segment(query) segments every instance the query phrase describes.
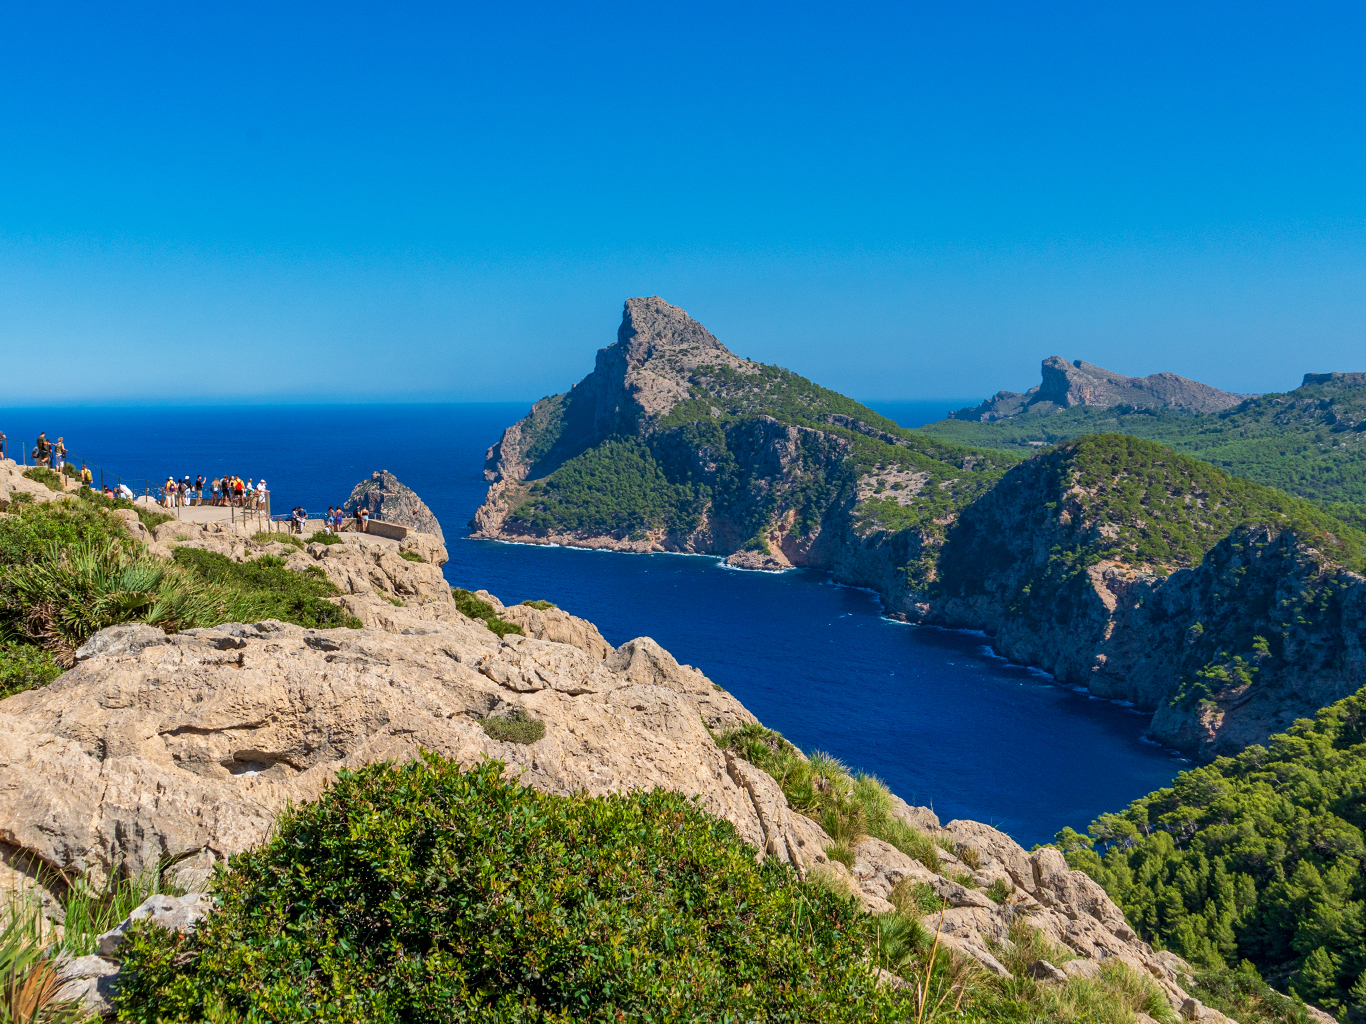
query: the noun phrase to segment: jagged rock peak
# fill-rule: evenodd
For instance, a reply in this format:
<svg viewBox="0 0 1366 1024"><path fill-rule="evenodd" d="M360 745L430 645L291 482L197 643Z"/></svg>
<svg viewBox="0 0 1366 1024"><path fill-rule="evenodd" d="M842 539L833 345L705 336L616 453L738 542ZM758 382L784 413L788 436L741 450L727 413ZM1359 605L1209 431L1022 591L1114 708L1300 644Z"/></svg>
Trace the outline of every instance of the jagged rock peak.
<svg viewBox="0 0 1366 1024"><path fill-rule="evenodd" d="M1002 391L975 408L962 409L952 414L954 419L993 421L1031 412L1048 413L1077 406L1106 408L1125 405L1138 409L1168 409L1194 413L1212 413L1233 407L1250 396L1227 392L1167 371L1143 377L1128 377L1078 359L1070 363L1058 356L1050 356L1041 363L1041 384L1022 394Z"/></svg>
<svg viewBox="0 0 1366 1024"><path fill-rule="evenodd" d="M412 489L403 484L388 469L373 472L370 478L359 481L342 507L348 514L363 506L368 509L371 516L435 536L444 543L444 535L437 519L430 509Z"/></svg>
<svg viewBox="0 0 1366 1024"><path fill-rule="evenodd" d="M638 366L666 350L686 349L695 351L699 356L709 353L722 358L735 358L713 334L679 307L670 304L658 296L627 298L617 339L628 361Z"/></svg>

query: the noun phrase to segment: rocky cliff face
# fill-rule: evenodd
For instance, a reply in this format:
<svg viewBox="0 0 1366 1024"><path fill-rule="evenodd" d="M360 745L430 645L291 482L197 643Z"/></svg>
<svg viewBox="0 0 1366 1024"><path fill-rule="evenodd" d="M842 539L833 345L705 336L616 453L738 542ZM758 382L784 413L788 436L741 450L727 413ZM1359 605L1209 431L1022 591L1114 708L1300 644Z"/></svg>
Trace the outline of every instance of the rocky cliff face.
<svg viewBox="0 0 1366 1024"><path fill-rule="evenodd" d="M368 509L370 516L408 527L433 536L444 543L444 535L438 521L430 509L414 491L401 483L387 470L375 471L370 478L358 482L342 507L349 514L362 507Z"/></svg>
<svg viewBox="0 0 1366 1024"><path fill-rule="evenodd" d="M1268 490L1261 501L1250 485L1229 484L1217 470L1131 438L1113 443L1085 438L1013 469L991 492L964 510L939 544L927 547L918 532L871 531L842 551L836 567L841 579L878 588L889 611L912 622L986 630L998 652L1016 662L1041 667L1059 679L1155 712L1149 735L1201 758L1233 752L1366 685L1366 579L1343 565L1359 554L1330 531L1347 529L1325 518L1295 518L1306 509Z"/></svg>
<svg viewBox="0 0 1366 1024"><path fill-rule="evenodd" d="M757 852L792 864L800 875L825 872L874 911L888 911L890 890L906 879L927 884L944 904L941 941L1000 975L1006 972L991 950L1021 917L1078 955L1062 971L1091 978L1108 962L1124 962L1154 979L1175 1008L1187 1005L1188 965L1139 941L1102 889L1051 848L1028 854L1004 834L970 821L941 824L931 811L893 800L895 816L938 841L933 868L876 838L857 843L852 871L825 856L831 841L818 824L789 808L775 780L717 745L707 731L755 721L743 706L645 637L612 650L587 623L540 621L544 636L498 636L457 613L382 629L308 630L275 622L226 625L171 635L141 624L105 629L80 651L78 665L50 686L0 701L0 885L43 892L50 879L82 872L97 883L115 871L135 872L168 864L183 884L198 885L215 862L263 840L276 814L289 802L314 799L338 769L435 750L469 765L493 755L527 785L555 793L614 791L659 786L696 796L704 808L731 821ZM546 723L543 738L526 745L497 742L479 722L515 710ZM91 991L103 987L114 966L84 964ZM999 903L983 894L993 883L1007 894Z"/></svg>
<svg viewBox="0 0 1366 1024"><path fill-rule="evenodd" d="M1080 360L1069 363L1056 355L1044 360L1041 367L1041 384L1024 393L1002 391L978 406L953 412L952 418L990 422L1027 413L1043 414L1076 406L1110 407L1127 406L1137 409L1169 409L1195 413L1213 413L1236 406L1248 396L1227 392L1169 373L1159 373L1140 378L1128 377Z"/></svg>

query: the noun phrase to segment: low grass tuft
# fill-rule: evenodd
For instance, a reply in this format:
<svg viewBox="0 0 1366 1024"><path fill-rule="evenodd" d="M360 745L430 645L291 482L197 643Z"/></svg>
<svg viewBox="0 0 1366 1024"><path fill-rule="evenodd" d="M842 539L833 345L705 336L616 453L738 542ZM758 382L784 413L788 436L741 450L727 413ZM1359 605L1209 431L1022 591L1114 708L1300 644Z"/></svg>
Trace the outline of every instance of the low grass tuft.
<svg viewBox="0 0 1366 1024"><path fill-rule="evenodd" d="M522 605L538 610L543 611L556 608L556 605L549 601L545 600L527 600L522 602Z"/></svg>
<svg viewBox="0 0 1366 1024"><path fill-rule="evenodd" d="M399 553L401 558L410 562L425 564L426 560L418 553L412 550L404 550Z"/></svg>
<svg viewBox="0 0 1366 1024"><path fill-rule="evenodd" d="M543 738L545 734L545 725L543 721L533 718L520 708L513 708L505 714L483 718L479 721L487 735L500 742L507 742L521 744L531 744Z"/></svg>
<svg viewBox="0 0 1366 1024"><path fill-rule="evenodd" d="M825 854L830 860L839 862L852 871L855 865L857 857L853 850L846 844L836 843L826 847Z"/></svg>
<svg viewBox="0 0 1366 1024"><path fill-rule="evenodd" d="M304 545L303 539L298 535L287 532L263 532L253 534L252 539L255 543L263 546L272 543L279 543L289 545L302 549Z"/></svg>
<svg viewBox="0 0 1366 1024"><path fill-rule="evenodd" d="M890 791L876 776L852 772L842 761L819 750L806 757L777 732L751 723L715 736L718 747L729 749L771 775L779 783L791 808L818 820L837 844L853 847L866 836L879 838L938 873L942 864L932 839L895 816Z"/></svg>
<svg viewBox="0 0 1366 1024"><path fill-rule="evenodd" d="M481 599L473 592L460 588L453 588L452 592L458 611L469 618L481 620L493 632L501 638L509 634L523 634L522 627L499 618L493 606Z"/></svg>
<svg viewBox="0 0 1366 1024"><path fill-rule="evenodd" d="M992 882L991 886L987 889L986 894L992 901L998 904L1003 903L1012 894L1013 890L1012 886L1003 879L998 878Z"/></svg>

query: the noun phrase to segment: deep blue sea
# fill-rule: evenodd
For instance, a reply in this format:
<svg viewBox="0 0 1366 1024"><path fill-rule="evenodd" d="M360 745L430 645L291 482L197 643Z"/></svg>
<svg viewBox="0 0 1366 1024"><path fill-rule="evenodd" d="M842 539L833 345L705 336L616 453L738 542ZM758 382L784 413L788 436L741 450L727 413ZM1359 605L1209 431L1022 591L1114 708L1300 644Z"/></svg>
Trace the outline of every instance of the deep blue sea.
<svg viewBox="0 0 1366 1024"><path fill-rule="evenodd" d="M730 570L711 557L603 553L468 540L467 522L484 497L484 451L527 407L523 404L454 405L0 409L0 430L31 445L39 430L64 438L72 454L127 480L164 480L168 474L266 476L277 512L301 503L312 512L343 501L355 483L377 469L388 469L422 496L443 524L450 558L444 573L453 585L490 590L507 603L543 598L595 622L612 644L646 634L729 690L763 721L806 750L821 749L880 777L909 802L932 805L944 820L963 816L998 826L1028 847L1067 825L1082 829L1094 818L1170 781L1187 763L1142 737L1149 717L1052 683L1047 676L1003 662L980 635L908 626L881 618L878 598L870 592L834 585L827 574L803 570L774 575ZM963 403L888 403L879 410L907 426L941 417Z"/></svg>

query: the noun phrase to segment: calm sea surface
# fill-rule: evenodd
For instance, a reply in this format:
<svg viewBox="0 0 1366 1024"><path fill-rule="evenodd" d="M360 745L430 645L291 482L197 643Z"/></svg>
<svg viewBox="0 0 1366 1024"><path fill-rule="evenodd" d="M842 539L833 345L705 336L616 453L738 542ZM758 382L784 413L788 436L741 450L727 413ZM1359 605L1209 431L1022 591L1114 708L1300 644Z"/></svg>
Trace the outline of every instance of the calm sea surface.
<svg viewBox="0 0 1366 1024"><path fill-rule="evenodd" d="M488 589L506 602L543 598L595 622L612 644L646 634L732 692L763 721L806 750L822 749L879 776L908 801L932 805L944 820L963 816L996 825L1029 847L1067 824L1082 829L1097 815L1169 782L1187 763L1142 738L1149 717L1061 686L994 656L984 636L901 625L882 618L875 594L832 584L828 574L802 570L776 575L724 569L715 558L679 555L626 555L467 540L467 524L486 491L481 472L485 450L527 407L491 404L204 408L0 409L0 430L31 445L39 430L64 438L73 454L127 480L225 474L268 478L277 512L299 504L318 512L345 499L353 484L376 469L389 469L424 498L443 525L451 558L444 571L452 585ZM948 409L915 403L883 410L899 422L941 418Z"/></svg>

